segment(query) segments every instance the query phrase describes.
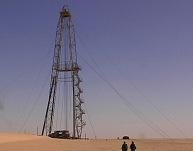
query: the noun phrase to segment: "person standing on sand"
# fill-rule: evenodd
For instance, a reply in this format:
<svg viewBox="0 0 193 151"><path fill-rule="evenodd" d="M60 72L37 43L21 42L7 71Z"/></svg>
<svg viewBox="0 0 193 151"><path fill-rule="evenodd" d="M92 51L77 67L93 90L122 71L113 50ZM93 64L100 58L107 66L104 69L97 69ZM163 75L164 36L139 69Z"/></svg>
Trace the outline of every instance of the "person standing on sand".
<svg viewBox="0 0 193 151"><path fill-rule="evenodd" d="M128 147L126 143L124 142L122 146L122 151L127 151L128 149Z"/></svg>
<svg viewBox="0 0 193 151"><path fill-rule="evenodd" d="M130 146L131 151L135 151L136 150L136 146L132 140L132 142Z"/></svg>

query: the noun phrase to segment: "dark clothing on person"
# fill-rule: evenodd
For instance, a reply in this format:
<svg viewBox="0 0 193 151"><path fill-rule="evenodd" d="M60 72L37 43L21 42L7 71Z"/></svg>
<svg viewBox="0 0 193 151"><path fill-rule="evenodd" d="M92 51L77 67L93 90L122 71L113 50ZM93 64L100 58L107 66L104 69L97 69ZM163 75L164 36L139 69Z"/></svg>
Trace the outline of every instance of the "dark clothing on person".
<svg viewBox="0 0 193 151"><path fill-rule="evenodd" d="M136 149L136 147L133 141L130 146L131 151L135 151Z"/></svg>
<svg viewBox="0 0 193 151"><path fill-rule="evenodd" d="M128 149L128 147L126 143L124 142L122 146L122 151L127 151Z"/></svg>

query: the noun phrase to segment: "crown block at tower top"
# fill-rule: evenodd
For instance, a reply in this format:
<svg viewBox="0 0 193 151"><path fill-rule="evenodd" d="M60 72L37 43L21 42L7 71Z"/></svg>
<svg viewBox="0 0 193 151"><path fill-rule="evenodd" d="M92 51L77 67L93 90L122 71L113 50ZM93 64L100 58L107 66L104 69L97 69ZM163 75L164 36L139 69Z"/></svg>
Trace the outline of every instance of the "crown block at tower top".
<svg viewBox="0 0 193 151"><path fill-rule="evenodd" d="M60 12L61 17L70 17L70 12L66 9L64 9L64 10Z"/></svg>

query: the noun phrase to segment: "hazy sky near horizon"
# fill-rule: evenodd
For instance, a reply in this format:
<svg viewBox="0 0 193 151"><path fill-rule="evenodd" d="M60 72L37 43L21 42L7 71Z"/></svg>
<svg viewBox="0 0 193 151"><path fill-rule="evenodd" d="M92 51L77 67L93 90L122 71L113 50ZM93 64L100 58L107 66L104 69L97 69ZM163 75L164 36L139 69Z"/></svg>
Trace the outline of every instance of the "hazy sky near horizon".
<svg viewBox="0 0 193 151"><path fill-rule="evenodd" d="M170 137L193 137L193 73L193 0L91 0L71 1L59 0L0 0L0 77L0 131L11 131L18 132L29 131L35 133L37 125L40 131L44 117L48 93L56 27L58 21L59 11L65 3L68 3L72 12L74 22L76 29L77 49L79 58L78 59L82 69L81 76L83 80L84 97L91 121L95 130L97 137L120 137L127 134L132 137L162 137L158 132L154 132L160 130ZM121 99L109 85L104 82L100 77L96 75L86 62L87 62L113 85L126 100ZM88 136L93 136L93 131L88 120L87 125L86 132Z"/></svg>

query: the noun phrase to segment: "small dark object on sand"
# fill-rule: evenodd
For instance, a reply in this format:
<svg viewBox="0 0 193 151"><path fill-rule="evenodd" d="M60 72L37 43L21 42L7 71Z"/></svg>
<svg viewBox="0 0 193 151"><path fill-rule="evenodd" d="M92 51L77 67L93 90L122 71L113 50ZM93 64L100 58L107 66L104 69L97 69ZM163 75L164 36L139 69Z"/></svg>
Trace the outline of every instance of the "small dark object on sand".
<svg viewBox="0 0 193 151"><path fill-rule="evenodd" d="M130 139L129 136L123 136L123 139Z"/></svg>

